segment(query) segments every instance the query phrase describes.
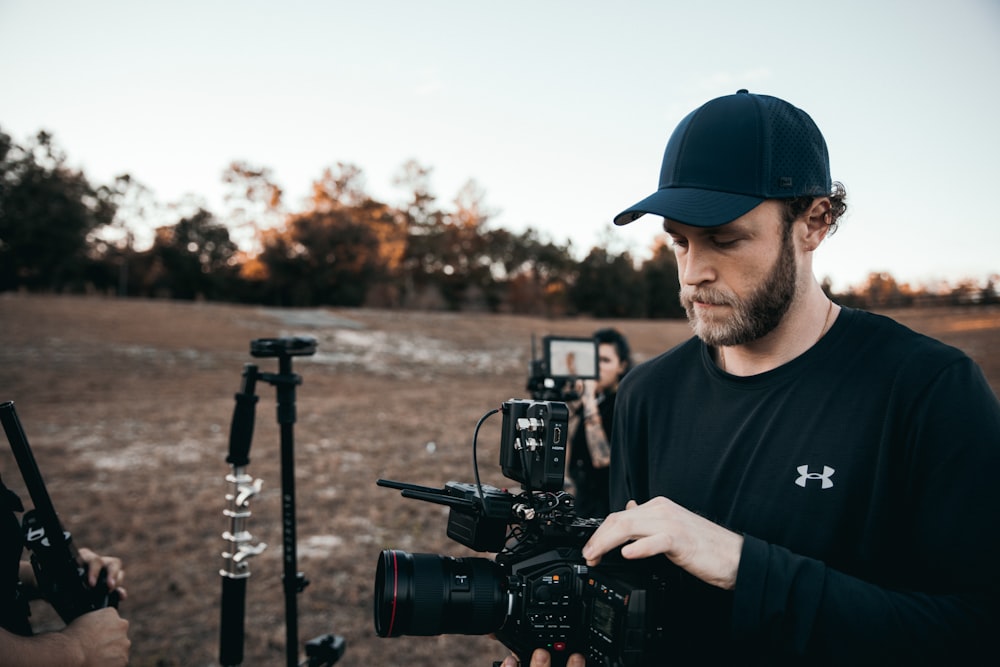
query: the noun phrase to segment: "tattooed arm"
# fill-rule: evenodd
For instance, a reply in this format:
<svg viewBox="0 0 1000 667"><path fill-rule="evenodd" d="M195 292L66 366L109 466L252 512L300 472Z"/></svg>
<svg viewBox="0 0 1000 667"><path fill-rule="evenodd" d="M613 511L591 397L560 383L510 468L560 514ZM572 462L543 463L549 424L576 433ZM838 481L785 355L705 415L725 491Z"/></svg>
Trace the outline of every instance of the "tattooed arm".
<svg viewBox="0 0 1000 667"><path fill-rule="evenodd" d="M595 384L593 380L586 380L584 384L584 390L582 394L583 413L582 426L585 430L586 440L593 468L607 468L610 464L610 443L602 423L600 408L597 402L595 391Z"/></svg>

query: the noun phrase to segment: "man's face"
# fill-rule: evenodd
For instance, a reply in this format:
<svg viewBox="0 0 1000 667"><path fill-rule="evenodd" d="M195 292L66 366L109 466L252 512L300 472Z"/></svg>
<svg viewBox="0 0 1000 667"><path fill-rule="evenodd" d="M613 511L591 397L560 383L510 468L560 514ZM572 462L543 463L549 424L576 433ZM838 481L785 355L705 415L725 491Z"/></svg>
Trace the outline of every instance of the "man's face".
<svg viewBox="0 0 1000 667"><path fill-rule="evenodd" d="M767 201L737 220L716 228L700 228L667 221L664 226L673 241L677 258L681 288L680 298L695 333L710 346L727 346L746 344L764 337L778 326L796 294L797 262L790 226L782 221L780 204Z"/></svg>

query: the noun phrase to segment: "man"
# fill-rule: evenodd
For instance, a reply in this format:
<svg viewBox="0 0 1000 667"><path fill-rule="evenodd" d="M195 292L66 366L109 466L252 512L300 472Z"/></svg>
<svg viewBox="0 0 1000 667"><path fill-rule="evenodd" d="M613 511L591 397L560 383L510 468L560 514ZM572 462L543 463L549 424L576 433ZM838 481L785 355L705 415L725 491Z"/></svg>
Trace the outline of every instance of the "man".
<svg viewBox="0 0 1000 667"><path fill-rule="evenodd" d="M127 664L130 645L127 633L129 622L120 617L116 609L110 607L83 614L60 631L33 634L28 617L28 601L36 596L36 583L30 563L20 559L23 545L20 523L16 514L24 510L19 497L0 481L0 601L0 663L6 667L106 667ZM109 590L116 590L123 600L126 596L122 561L114 557L102 556L82 547L78 552L83 566L87 569L89 585L94 588L103 569Z"/></svg>
<svg viewBox="0 0 1000 667"><path fill-rule="evenodd" d="M620 384L612 443L611 496L612 513L583 549L589 566L620 545L624 558L666 558L683 573L668 602L667 645L651 664L756 665L979 664L997 659L988 643L1000 627L1000 538L996 529L1000 500L993 477L1000 468L1000 405L979 368L962 352L915 333L886 318L833 304L813 277L812 256L845 209L843 187L830 181L826 142L809 116L781 99L742 91L707 102L680 122L665 150L659 190L615 218L624 225L647 213L660 215L676 249L682 300L696 337L637 367ZM532 665L548 664L548 656L537 650Z"/></svg>

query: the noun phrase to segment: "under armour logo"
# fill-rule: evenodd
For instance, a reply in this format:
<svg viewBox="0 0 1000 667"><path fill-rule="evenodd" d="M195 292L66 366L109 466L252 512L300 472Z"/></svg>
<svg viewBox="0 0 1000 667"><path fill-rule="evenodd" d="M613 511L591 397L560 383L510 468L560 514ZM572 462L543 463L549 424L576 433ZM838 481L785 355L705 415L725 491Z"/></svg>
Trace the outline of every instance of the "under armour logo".
<svg viewBox="0 0 1000 667"><path fill-rule="evenodd" d="M821 480L823 490L833 487L833 483L831 479L835 472L834 468L824 465L822 473L814 472L809 472L809 465L801 465L796 468L800 476L794 482L801 487L806 487L808 480Z"/></svg>

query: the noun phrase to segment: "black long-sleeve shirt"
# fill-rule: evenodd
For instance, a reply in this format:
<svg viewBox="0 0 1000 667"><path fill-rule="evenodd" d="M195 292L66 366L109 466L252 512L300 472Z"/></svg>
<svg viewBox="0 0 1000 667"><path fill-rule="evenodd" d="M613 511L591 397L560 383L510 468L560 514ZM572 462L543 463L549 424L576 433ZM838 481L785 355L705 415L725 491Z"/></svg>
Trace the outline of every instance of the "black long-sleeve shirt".
<svg viewBox="0 0 1000 667"><path fill-rule="evenodd" d="M6 487L0 478L0 627L13 633L26 636L31 634L28 602L19 594L19 572L23 546L23 539L18 513L24 512L20 498L12 491Z"/></svg>
<svg viewBox="0 0 1000 667"><path fill-rule="evenodd" d="M582 517L591 517L604 518L609 512L609 467L595 468L588 443L587 428L585 421L584 409L581 405L578 409L576 428L572 435L569 457L569 475L575 486L577 514ZM613 428L615 392L606 392L601 395L597 408L605 434L610 436Z"/></svg>
<svg viewBox="0 0 1000 667"><path fill-rule="evenodd" d="M963 353L875 314L844 308L831 330L812 349L777 369L751 377L734 377L717 368L706 345L695 338L631 371L619 389L612 446L611 510L662 495L746 537L734 591L724 593L692 578L674 592L670 625L675 629L663 664L974 664L963 660L986 650L1000 626L1000 404L978 367Z"/></svg>

